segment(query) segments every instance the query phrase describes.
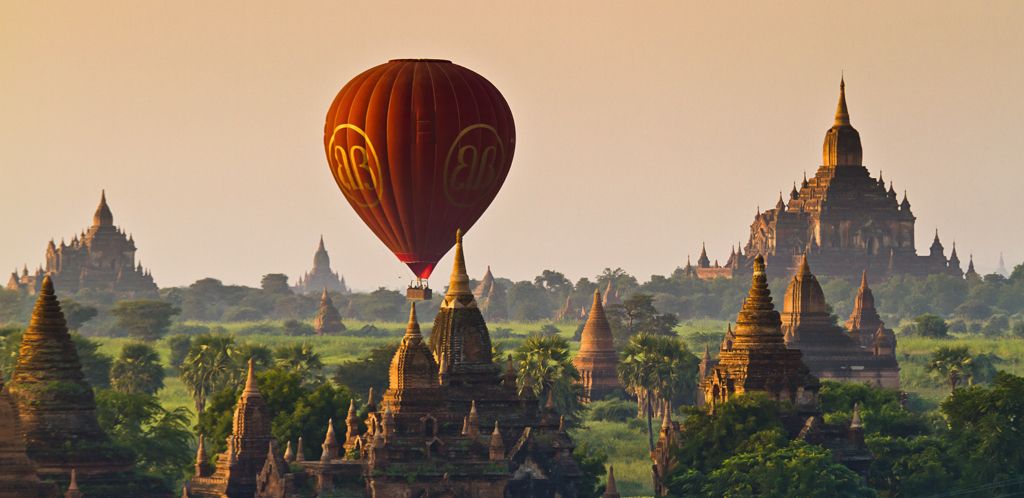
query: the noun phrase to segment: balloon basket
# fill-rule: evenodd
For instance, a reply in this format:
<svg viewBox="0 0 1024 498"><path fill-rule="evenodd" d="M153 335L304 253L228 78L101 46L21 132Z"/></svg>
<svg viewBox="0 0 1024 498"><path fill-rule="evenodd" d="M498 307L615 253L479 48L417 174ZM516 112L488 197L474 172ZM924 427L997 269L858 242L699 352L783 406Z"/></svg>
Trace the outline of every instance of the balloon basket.
<svg viewBox="0 0 1024 498"><path fill-rule="evenodd" d="M432 290L427 286L426 282L421 283L414 283L407 288L406 296L409 301L428 301L432 299Z"/></svg>

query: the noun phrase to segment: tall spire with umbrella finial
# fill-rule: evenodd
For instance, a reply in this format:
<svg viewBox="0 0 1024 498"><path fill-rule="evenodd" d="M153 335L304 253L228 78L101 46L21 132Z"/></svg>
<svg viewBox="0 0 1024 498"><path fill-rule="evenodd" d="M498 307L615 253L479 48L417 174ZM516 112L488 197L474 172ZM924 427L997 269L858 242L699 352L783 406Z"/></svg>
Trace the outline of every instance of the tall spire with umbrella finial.
<svg viewBox="0 0 1024 498"><path fill-rule="evenodd" d="M841 76L840 90L840 94L837 106L834 123L835 126L850 126L850 118L845 95L845 78Z"/></svg>

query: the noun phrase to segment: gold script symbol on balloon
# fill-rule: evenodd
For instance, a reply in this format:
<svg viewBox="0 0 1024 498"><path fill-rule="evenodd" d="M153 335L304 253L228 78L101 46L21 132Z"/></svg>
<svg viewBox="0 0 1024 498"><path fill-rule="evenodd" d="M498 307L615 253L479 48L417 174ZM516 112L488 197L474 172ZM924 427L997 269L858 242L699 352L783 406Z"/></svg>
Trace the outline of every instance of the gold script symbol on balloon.
<svg viewBox="0 0 1024 498"><path fill-rule="evenodd" d="M355 125L346 123L335 127L329 143L329 160L333 174L344 195L351 201L362 207L373 207L380 203L383 187L380 164L375 150L371 141L363 129ZM348 129L361 137L364 145L347 142Z"/></svg>
<svg viewBox="0 0 1024 498"><path fill-rule="evenodd" d="M494 188L499 176L499 168L504 167L505 155L503 143L494 127L483 123L478 123L465 128L457 135L448 152L444 169L443 188L446 199L452 204L458 206L470 206L480 201Z"/></svg>

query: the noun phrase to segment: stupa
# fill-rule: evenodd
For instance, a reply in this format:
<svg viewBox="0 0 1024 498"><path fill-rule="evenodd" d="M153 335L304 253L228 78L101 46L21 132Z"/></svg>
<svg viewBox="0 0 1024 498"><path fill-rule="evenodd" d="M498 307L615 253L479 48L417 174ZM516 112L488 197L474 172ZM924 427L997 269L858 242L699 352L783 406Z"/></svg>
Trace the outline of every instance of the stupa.
<svg viewBox="0 0 1024 498"><path fill-rule="evenodd" d="M622 389L617 373L618 354L615 348L611 329L604 310L601 293L595 289L593 302L586 322L582 331L579 351L573 360L574 365L580 374L583 391L582 398L584 402L599 400L612 393Z"/></svg>
<svg viewBox="0 0 1024 498"><path fill-rule="evenodd" d="M2 372L0 372L0 498L57 498L58 491L55 485L41 481L36 472L35 465L28 459L18 415L15 405L4 385Z"/></svg>

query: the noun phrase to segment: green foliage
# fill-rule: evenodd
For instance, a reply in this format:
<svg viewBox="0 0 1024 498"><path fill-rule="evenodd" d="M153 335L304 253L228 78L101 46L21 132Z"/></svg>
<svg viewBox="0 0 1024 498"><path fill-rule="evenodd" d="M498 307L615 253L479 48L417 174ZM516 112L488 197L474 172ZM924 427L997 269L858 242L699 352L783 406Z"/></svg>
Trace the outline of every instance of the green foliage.
<svg viewBox="0 0 1024 498"><path fill-rule="evenodd" d="M551 317L555 307L553 295L544 288L527 281L521 281L513 284L507 293L507 299L509 303L509 316L512 320L535 321Z"/></svg>
<svg viewBox="0 0 1024 498"><path fill-rule="evenodd" d="M823 381L819 396L819 405L825 416L825 421L843 426L848 425L852 415L853 406L859 403L865 434L883 434L902 437L928 434L938 424L934 418L925 413L904 408L903 403L904 394L894 390L874 388L864 384Z"/></svg>
<svg viewBox="0 0 1024 498"><path fill-rule="evenodd" d="M117 358L113 363L110 373L111 377L111 384L114 390L128 394L146 394L153 395L163 387L165 375L157 352L149 345L138 343L125 345Z"/></svg>
<svg viewBox="0 0 1024 498"><path fill-rule="evenodd" d="M834 461L829 450L797 440L785 445L779 445L777 439L765 444L753 444L743 452L725 460L720 467L711 472L702 490L705 496L823 497L873 497L876 493L864 485L862 478L850 469Z"/></svg>
<svg viewBox="0 0 1024 498"><path fill-rule="evenodd" d="M556 410L570 422L578 422L583 405L578 401L581 393L578 383L580 376L572 362L568 340L558 336L535 336L529 337L513 355L513 359L517 373L517 386L520 393L528 392L544 401L550 395Z"/></svg>
<svg viewBox="0 0 1024 498"><path fill-rule="evenodd" d="M136 301L120 301L110 309L110 314L116 317L118 327L126 332L128 336L142 340L152 341L163 337L170 326L172 317L182 311L168 302L151 300L140 300Z"/></svg>
<svg viewBox="0 0 1024 498"><path fill-rule="evenodd" d="M971 379L974 372L973 359L967 346L957 346L955 347L941 347L932 354L928 364L928 370L938 377L946 381L952 392L962 383Z"/></svg>
<svg viewBox="0 0 1024 498"><path fill-rule="evenodd" d="M644 392L650 392L658 399L667 401L674 405L679 401L693 399L697 381L696 377L699 360L679 338L671 336L661 336L642 333L632 337L620 354L619 376L627 390L635 395Z"/></svg>
<svg viewBox="0 0 1024 498"><path fill-rule="evenodd" d="M274 358L275 366L298 373L305 379L318 382L323 379L322 372L324 367L321 356L315 352L311 344L303 342L298 344L293 344L279 347L274 350Z"/></svg>
<svg viewBox="0 0 1024 498"><path fill-rule="evenodd" d="M288 284L288 277L283 274L272 273L264 275L261 280L261 289L266 292L273 294L291 294L291 290Z"/></svg>
<svg viewBox="0 0 1024 498"><path fill-rule="evenodd" d="M311 336L315 334L315 330L311 325L292 319L290 320L286 320L283 325L284 333L290 336Z"/></svg>
<svg viewBox="0 0 1024 498"><path fill-rule="evenodd" d="M191 452L192 436L188 426L190 417L185 409L165 410L155 396L144 394L131 394L101 389L96 392L97 418L101 427L117 444L132 450L136 456L136 467L146 472L161 476L170 487L190 472L194 457Z"/></svg>
<svg viewBox="0 0 1024 498"><path fill-rule="evenodd" d="M949 325L942 318L933 314L927 313L918 316L914 318L913 322L904 329L905 334L923 337L938 338L948 338Z"/></svg>
<svg viewBox="0 0 1024 498"><path fill-rule="evenodd" d="M620 399L608 399L593 401L588 406L588 420L597 421L603 421L624 422L636 417L636 403Z"/></svg>
<svg viewBox="0 0 1024 498"><path fill-rule="evenodd" d="M604 486L601 481L606 472L606 465L609 457L600 449L592 448L590 444L583 442L576 446L573 452L573 456L578 464L582 475L577 488L579 498L600 498L604 491Z"/></svg>
<svg viewBox="0 0 1024 498"><path fill-rule="evenodd" d="M70 335L75 345L85 379L94 389L106 388L110 387L110 374L112 366L112 358L99 352L100 343L74 333Z"/></svg>
<svg viewBox="0 0 1024 498"><path fill-rule="evenodd" d="M959 476L958 456L952 453L949 443L943 437L930 435L910 437L899 437L878 434L866 436L866 443L874 458L869 471L869 485L888 496L927 496L941 494L953 487Z"/></svg>
<svg viewBox="0 0 1024 498"><path fill-rule="evenodd" d="M192 336L185 334L177 334L169 337L167 340L169 351L169 363L172 369L179 369L185 360L191 347L192 341Z"/></svg>
<svg viewBox="0 0 1024 498"><path fill-rule="evenodd" d="M318 458L319 452L313 442L322 441L327 427L329 418L341 423L345 418L351 396L347 389L325 382L308 382L301 373L277 367L256 374L256 381L267 407L267 413L272 416L271 425L273 436L279 441L295 441L300 435L306 442L307 457ZM197 430L206 436L208 451L219 452L224 449L224 440L230 434L233 412L240 392L239 388L228 388L218 392L211 397L207 410L200 414ZM336 424L336 430L345 431Z"/></svg>
<svg viewBox="0 0 1024 498"><path fill-rule="evenodd" d="M74 301L68 300L64 300L61 304L61 308L67 322L67 326L69 330L75 331L81 328L84 323L96 317L99 312L96 307L80 304Z"/></svg>
<svg viewBox="0 0 1024 498"><path fill-rule="evenodd" d="M340 385L346 386L352 393L366 393L371 388L377 388L379 392L383 392L383 388L387 387L390 363L398 348L398 343L390 343L374 348L358 359L346 361L339 365L333 379Z"/></svg>
<svg viewBox="0 0 1024 498"><path fill-rule="evenodd" d="M998 373L990 386L975 386L957 390L941 405L941 410L948 421L950 430L949 435L953 453L961 457L962 475L961 485L974 486L991 483L1016 482L999 488L1002 493L1024 492L1024 482L1019 478L1024 467L1024 387L1024 378L1003 373Z"/></svg>
<svg viewBox="0 0 1024 498"><path fill-rule="evenodd" d="M408 318L408 305L404 295L396 291L381 287L368 294L357 294L350 296L348 307L342 311L343 317L374 321L402 321Z"/></svg>
<svg viewBox="0 0 1024 498"><path fill-rule="evenodd" d="M240 385L245 374L247 361L251 358L262 367L272 363L272 354L269 349L263 346L236 343L234 336L217 334L201 334L193 339L190 349L181 367L181 379L186 386L194 401L197 413L203 413L207 397L214 392Z"/></svg>
<svg viewBox="0 0 1024 498"><path fill-rule="evenodd" d="M22 330L20 327L8 326L4 326L0 328L0 379L4 379L9 378L17 362L22 335Z"/></svg>

